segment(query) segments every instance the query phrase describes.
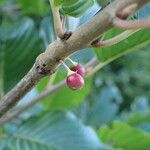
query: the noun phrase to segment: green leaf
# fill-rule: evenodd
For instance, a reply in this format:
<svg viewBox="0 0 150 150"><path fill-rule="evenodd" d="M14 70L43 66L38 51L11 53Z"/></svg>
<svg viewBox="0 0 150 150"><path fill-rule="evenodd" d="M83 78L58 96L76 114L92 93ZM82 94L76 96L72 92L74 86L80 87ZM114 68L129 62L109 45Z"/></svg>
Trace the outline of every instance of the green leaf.
<svg viewBox="0 0 150 150"><path fill-rule="evenodd" d="M62 5L61 10L62 14L67 15L69 15L75 17L79 17L83 15L89 8L93 6L94 2L93 0L87 0L89 1L85 0L79 0L74 3L69 5Z"/></svg>
<svg viewBox="0 0 150 150"><path fill-rule="evenodd" d="M47 111L47 113L38 118L31 119L21 126L12 136L9 146L11 150L26 150L30 149L35 150L95 150L100 149L98 150L103 150L103 145L98 138L92 129L88 127L86 127L71 113L60 112L52 113L48 113Z"/></svg>
<svg viewBox="0 0 150 150"><path fill-rule="evenodd" d="M48 4L47 6L46 1L42 0L17 0L19 4L20 4L23 11L26 15L34 15L36 16L41 15L45 15L48 11Z"/></svg>
<svg viewBox="0 0 150 150"><path fill-rule="evenodd" d="M45 77L38 83L36 87L39 92L41 92L46 89L46 87L50 79L50 78L51 77L47 76Z"/></svg>
<svg viewBox="0 0 150 150"><path fill-rule="evenodd" d="M73 4L79 0L54 0L54 4L57 6L62 5L69 5Z"/></svg>
<svg viewBox="0 0 150 150"><path fill-rule="evenodd" d="M63 2L63 0L53 0L55 5L58 6L62 4Z"/></svg>
<svg viewBox="0 0 150 150"><path fill-rule="evenodd" d="M130 125L143 130L146 131L148 131L149 133L150 129L150 112L145 113L143 112L136 112L138 113L131 114L127 116L126 115L125 122L128 123Z"/></svg>
<svg viewBox="0 0 150 150"><path fill-rule="evenodd" d="M0 4L4 2L4 0L0 0Z"/></svg>
<svg viewBox="0 0 150 150"><path fill-rule="evenodd" d="M133 126L136 126L142 123L146 122L150 122L150 113L146 113L146 114L139 112L136 113L131 115L128 115L125 119L125 121L129 124Z"/></svg>
<svg viewBox="0 0 150 150"><path fill-rule="evenodd" d="M97 0L97 2L101 7L105 7L108 3L112 1L113 0Z"/></svg>
<svg viewBox="0 0 150 150"><path fill-rule="evenodd" d="M121 57L121 56L126 54L135 50L138 50L142 48L148 46L146 45L150 44L150 30L148 29L144 29L139 31L138 32L121 42L116 44L116 45L111 46L106 48L96 48L94 49L96 53L99 60L103 62L109 61L107 62L109 62L116 59L117 58ZM106 39L112 38L113 37L122 32L118 29L113 29L106 33Z"/></svg>
<svg viewBox="0 0 150 150"><path fill-rule="evenodd" d="M138 129L132 127L124 123L119 122L115 121L116 122L113 122L112 128L107 127L107 126L102 128L99 133L100 138L101 138L104 143L111 143L112 146L118 148L122 148L124 150L149 150L150 144L150 134L149 134Z"/></svg>
<svg viewBox="0 0 150 150"><path fill-rule="evenodd" d="M0 52L0 57L4 56L2 57L0 61L0 66L2 66L1 70L0 71L0 75L2 72L3 76L3 87L4 91L7 91L11 89L27 72L32 66L35 60L35 59L39 54L40 53L43 46L43 43L36 28L34 23L31 19L27 18L23 18L22 20L14 22L7 22L3 23L1 27L0 28L0 36L2 40L3 44L2 48Z"/></svg>

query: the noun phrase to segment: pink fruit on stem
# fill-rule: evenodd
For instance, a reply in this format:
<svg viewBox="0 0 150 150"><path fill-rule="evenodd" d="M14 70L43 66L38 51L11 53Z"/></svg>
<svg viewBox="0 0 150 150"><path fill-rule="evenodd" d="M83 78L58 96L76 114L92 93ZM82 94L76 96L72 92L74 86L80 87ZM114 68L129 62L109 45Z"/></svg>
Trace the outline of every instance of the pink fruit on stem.
<svg viewBox="0 0 150 150"><path fill-rule="evenodd" d="M71 67L70 66L70 70L71 70L79 74L83 77L84 77L86 73L86 69L84 68L85 67L79 64L76 65Z"/></svg>
<svg viewBox="0 0 150 150"><path fill-rule="evenodd" d="M71 73L73 74L68 75L67 79L66 80L67 85L70 89L75 90L77 90L83 88L84 84L84 80L82 76L79 74L75 72Z"/></svg>
<svg viewBox="0 0 150 150"><path fill-rule="evenodd" d="M86 68L85 70L84 66L81 65L69 58L68 59L73 65L74 66L70 67L70 71L71 70L78 73L79 74L83 77L86 75Z"/></svg>
<svg viewBox="0 0 150 150"><path fill-rule="evenodd" d="M66 83L69 88L73 90L78 90L82 88L83 88L84 84L84 80L82 76L76 72L70 70L70 69L62 60L61 62L68 72L68 77L67 75Z"/></svg>

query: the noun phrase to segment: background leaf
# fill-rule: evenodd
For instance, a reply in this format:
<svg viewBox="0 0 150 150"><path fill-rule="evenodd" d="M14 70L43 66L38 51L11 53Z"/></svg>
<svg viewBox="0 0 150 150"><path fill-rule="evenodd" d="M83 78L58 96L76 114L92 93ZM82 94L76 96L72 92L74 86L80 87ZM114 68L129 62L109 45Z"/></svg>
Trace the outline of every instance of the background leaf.
<svg viewBox="0 0 150 150"><path fill-rule="evenodd" d="M144 30L139 31L123 41L110 47L102 48L96 48L94 49L96 53L99 60L102 61L110 61L115 59L123 55L135 50L139 50L141 48L145 47L150 44L150 38L149 33L150 35L150 30L146 29L142 29ZM108 39L113 37L120 33L121 31L117 29L112 29L106 34L105 38ZM138 43L137 41L138 38Z"/></svg>
<svg viewBox="0 0 150 150"><path fill-rule="evenodd" d="M102 128L99 135L100 135L101 139L106 143L112 143L110 144L117 148L123 148L125 150L149 150L150 145L149 140L150 142L150 134L144 132L138 129L132 127L124 123L118 122L114 122L112 128L106 127Z"/></svg>
<svg viewBox="0 0 150 150"><path fill-rule="evenodd" d="M69 113L62 112L62 113L58 112L56 113L47 113L39 118L35 118L28 121L17 130L12 137L11 144L9 145L11 150L19 150L23 148L23 150L26 150L32 148L32 150L36 149L37 150L47 150L53 148L57 150L95 150L100 149L98 150L103 150L104 146L97 137L93 131L90 127L85 127L73 114ZM63 138L66 137L68 138Z"/></svg>
<svg viewBox="0 0 150 150"><path fill-rule="evenodd" d="M108 3L112 1L113 0L97 0L97 2L101 7L105 7Z"/></svg>
<svg viewBox="0 0 150 150"><path fill-rule="evenodd" d="M17 0L21 7L23 11L26 15L33 15L31 16L35 15L33 16L43 15L47 13L48 11L48 5L46 5L46 1L44 0Z"/></svg>
<svg viewBox="0 0 150 150"><path fill-rule="evenodd" d="M5 138L3 138L1 139L0 137L0 150L6 150L7 147L8 149L6 140L9 140Z"/></svg>
<svg viewBox="0 0 150 150"><path fill-rule="evenodd" d="M118 94L120 94L117 88L112 84L108 84L108 86L100 89L100 92L96 92L93 90L91 90L87 97L85 102L82 104L80 108L77 112L81 111L80 112L79 114L77 113L84 121L87 124L97 128L101 127L102 125L110 123L116 116L119 110L119 105L122 101L122 97ZM94 88L95 87L91 88L94 89Z"/></svg>
<svg viewBox="0 0 150 150"><path fill-rule="evenodd" d="M7 91L11 89L27 72L32 65L35 60L35 59L41 51L43 44L38 32L33 21L31 19L27 18L23 18L23 19L14 23L12 27L11 22L4 22L0 28L0 34L4 34L0 36L2 39L3 45L1 51L1 58L2 56L4 57L0 60L4 60L3 62L1 61L1 66L3 66L2 70L0 70L4 76L4 84L3 82L4 87L4 91Z"/></svg>
<svg viewBox="0 0 150 150"><path fill-rule="evenodd" d="M95 3L94 2L93 0L87 0L89 1L85 0L79 0L74 3L69 5L62 5L61 10L62 14L71 16L75 17L79 17L83 15L90 7L93 7L91 6Z"/></svg>
<svg viewBox="0 0 150 150"><path fill-rule="evenodd" d="M42 38L45 48L52 42L56 39L55 30L54 31L54 26L52 18L52 14L51 13L49 18L49 16L42 19L40 26L40 32L39 30L40 34L41 39Z"/></svg>
<svg viewBox="0 0 150 150"><path fill-rule="evenodd" d="M76 0L54 0L54 2L56 6L61 5L70 5L75 3L76 2L78 1Z"/></svg>
<svg viewBox="0 0 150 150"><path fill-rule="evenodd" d="M126 123L128 123L130 125L143 130L149 132L150 132L150 113L148 112L146 113L138 112L127 116L125 119Z"/></svg>

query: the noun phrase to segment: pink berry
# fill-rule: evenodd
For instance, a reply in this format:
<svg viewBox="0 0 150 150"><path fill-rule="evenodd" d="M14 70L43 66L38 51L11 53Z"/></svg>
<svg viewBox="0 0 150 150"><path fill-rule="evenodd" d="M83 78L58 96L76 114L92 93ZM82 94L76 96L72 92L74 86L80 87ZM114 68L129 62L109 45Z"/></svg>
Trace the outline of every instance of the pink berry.
<svg viewBox="0 0 150 150"><path fill-rule="evenodd" d="M79 64L75 65L77 66L72 66L70 69L75 72L79 74L83 77L84 77L86 73L86 69L84 68L85 67Z"/></svg>
<svg viewBox="0 0 150 150"><path fill-rule="evenodd" d="M66 82L68 87L74 90L77 90L83 88L84 84L84 80L82 76L79 74L75 72L76 73L73 73L67 77Z"/></svg>

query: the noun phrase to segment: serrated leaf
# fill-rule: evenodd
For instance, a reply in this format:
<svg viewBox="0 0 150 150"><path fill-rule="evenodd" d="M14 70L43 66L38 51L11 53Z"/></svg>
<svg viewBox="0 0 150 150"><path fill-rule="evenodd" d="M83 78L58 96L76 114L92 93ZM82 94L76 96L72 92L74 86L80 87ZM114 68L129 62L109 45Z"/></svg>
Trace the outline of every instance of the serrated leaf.
<svg viewBox="0 0 150 150"><path fill-rule="evenodd" d="M4 23L0 28L0 37L2 37L3 45L1 52L3 52L3 59L4 61L0 64L1 66L3 62L3 67L1 71L3 72L3 79L4 91L7 91L11 89L25 74L30 69L39 53L40 53L43 46L43 43L36 28L34 23L31 19L27 18L25 18L18 21L14 23Z"/></svg>
<svg viewBox="0 0 150 150"><path fill-rule="evenodd" d="M84 126L72 113L59 112L53 113L48 113L47 111L47 113L38 118L31 119L21 126L12 136L9 146L11 150L26 150L30 149L35 150L85 150L103 150L103 145L98 139L96 135L91 128L87 127Z"/></svg>
<svg viewBox="0 0 150 150"><path fill-rule="evenodd" d="M79 0L74 3L69 5L62 5L61 10L61 12L65 15L69 15L75 17L79 17L85 13L90 7L93 7L91 6L95 3L94 2L93 0L87 0L89 1L85 0Z"/></svg>
<svg viewBox="0 0 150 150"><path fill-rule="evenodd" d="M112 128L107 127L107 126L102 128L99 133L100 137L104 143L111 143L112 146L118 148L122 148L124 150L149 150L150 144L150 134L146 133L141 130L134 128L124 123L119 122L115 121L112 126Z"/></svg>
<svg viewBox="0 0 150 150"><path fill-rule="evenodd" d="M145 47L150 44L150 30L148 29L144 29L139 31L138 32L121 42L109 47L103 48L96 48L94 49L96 53L99 60L103 62L107 61L111 61L119 57L135 50L138 50ZM113 29L106 33L106 38L108 39L113 37L120 33L121 33L121 31L117 29Z"/></svg>

